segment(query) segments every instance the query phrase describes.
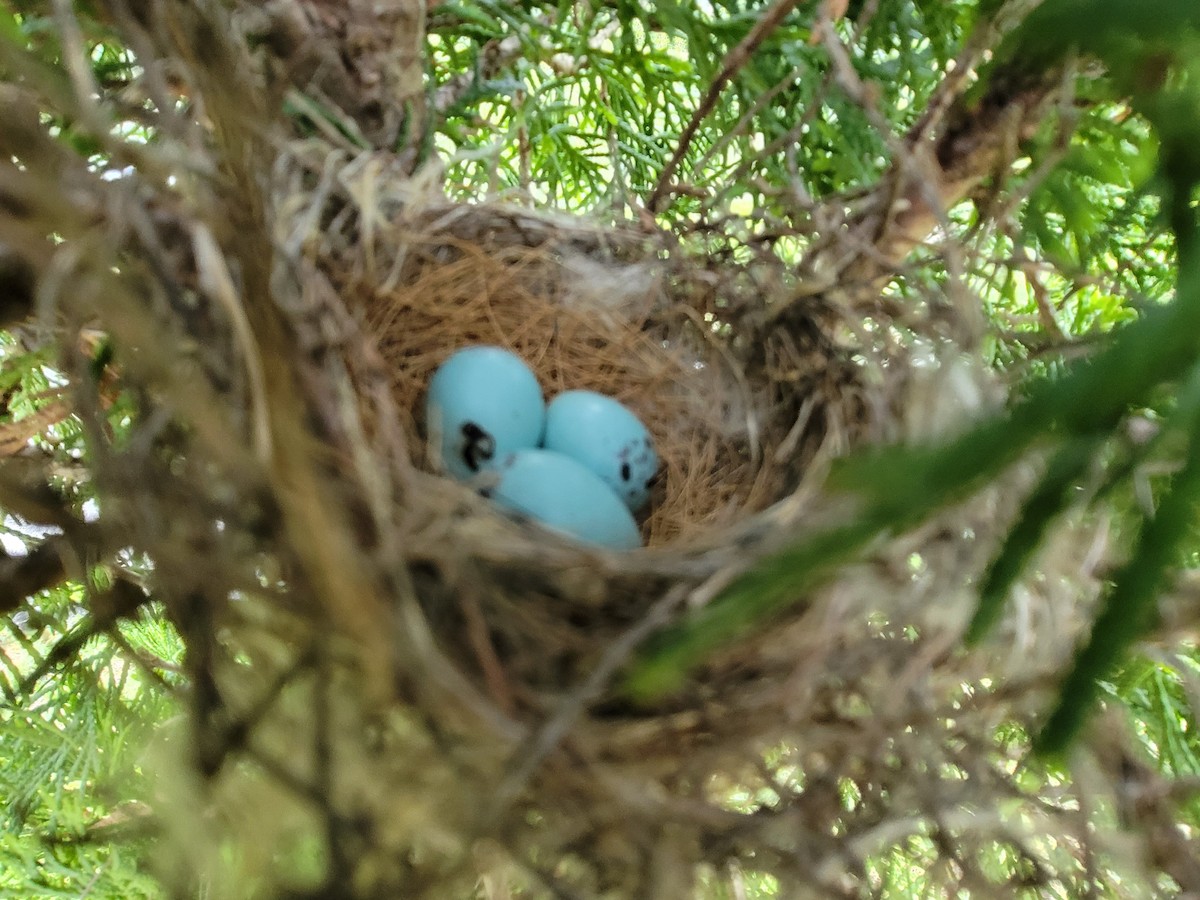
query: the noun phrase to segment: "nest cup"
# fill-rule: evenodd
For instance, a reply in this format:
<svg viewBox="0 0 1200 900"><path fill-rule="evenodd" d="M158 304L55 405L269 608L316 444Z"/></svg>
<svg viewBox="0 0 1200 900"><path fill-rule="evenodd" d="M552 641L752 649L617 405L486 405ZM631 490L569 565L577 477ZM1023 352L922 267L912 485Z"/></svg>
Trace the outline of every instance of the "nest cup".
<svg viewBox="0 0 1200 900"><path fill-rule="evenodd" d="M513 351L532 368L548 398L572 388L597 391L625 403L650 429L663 466L641 526L649 551L611 555L516 524L452 479L416 473L398 481L395 546L401 546L417 635L428 635L437 660L404 654L412 684L443 683L451 702L436 702L426 712L454 738L455 759L472 761L452 777L463 796L509 798L484 810L448 791L436 797L449 835L502 834L510 860L560 859L581 896L685 896L684 891L642 891L648 871L669 872L686 884L707 825L682 819L644 798L673 796L684 784L705 785L715 772L743 771L786 722L796 661L816 639L805 627L777 629L731 646L678 695L634 702L620 690L621 674L635 648L673 609L796 532L821 520L807 489L823 480L818 455L837 452L864 433L862 373L834 341L838 311L797 295L780 262L733 266L718 254L696 255L641 233L601 228L505 206L407 208L384 202L359 221L388 222L372 234L349 214L322 233L336 296L355 310L391 384L386 403L366 408L367 431L397 415L409 458L428 473L439 473L440 461L422 417L432 373L458 348L488 343ZM668 866L657 860L666 818L687 846ZM411 771L423 750L395 750L402 771Z"/></svg>
<svg viewBox="0 0 1200 900"><path fill-rule="evenodd" d="M532 368L548 400L566 390L592 390L615 398L635 412L651 432L661 462L651 501L638 519L646 544L653 547L698 540L767 505L775 474L755 445L755 400L743 386L735 363L703 317L671 301L669 274L653 261L607 263L543 246L489 248L461 240L443 239L412 243L397 286L380 288L359 284L368 330L374 335L389 370L394 397L405 423L411 457L432 472L440 468L424 419L424 398L433 371L458 348L486 343L512 350Z"/></svg>

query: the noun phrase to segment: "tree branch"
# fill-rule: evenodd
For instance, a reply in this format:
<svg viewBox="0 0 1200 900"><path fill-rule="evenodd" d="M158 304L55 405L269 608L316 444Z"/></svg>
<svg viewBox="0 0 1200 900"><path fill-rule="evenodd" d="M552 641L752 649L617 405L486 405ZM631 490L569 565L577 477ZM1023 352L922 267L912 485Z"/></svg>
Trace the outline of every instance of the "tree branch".
<svg viewBox="0 0 1200 900"><path fill-rule="evenodd" d="M800 0L779 0L761 17L747 36L726 55L720 71L712 83L681 136L675 152L664 168L654 189L646 203L646 209L651 213L656 213L669 189L669 184L688 149L701 123L712 111L724 88L738 71L745 65L759 46L779 25L782 21L798 4Z"/></svg>
<svg viewBox="0 0 1200 900"><path fill-rule="evenodd" d="M0 555L0 615L5 615L18 609L27 597L54 586L67 578L66 570L56 542L47 541L39 546L25 557Z"/></svg>

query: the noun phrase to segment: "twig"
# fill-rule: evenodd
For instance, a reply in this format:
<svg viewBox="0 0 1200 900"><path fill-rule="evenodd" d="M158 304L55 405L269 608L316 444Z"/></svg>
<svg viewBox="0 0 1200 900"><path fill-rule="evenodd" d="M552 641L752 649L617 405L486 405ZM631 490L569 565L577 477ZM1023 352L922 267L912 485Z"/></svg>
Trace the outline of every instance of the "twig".
<svg viewBox="0 0 1200 900"><path fill-rule="evenodd" d="M726 55L723 65L682 134L675 152L663 170L657 183L646 203L646 209L652 214L657 212L661 201L668 190L668 186L703 121L712 111L723 89L733 77L749 60L757 48L798 4L801 0L777 0L746 37Z"/></svg>
<svg viewBox="0 0 1200 900"><path fill-rule="evenodd" d="M773 99L806 72L804 66L798 65L792 68L787 75L766 91L761 94L735 125L719 138L715 144L698 161L697 168L703 170L717 156L727 148L734 138L744 131Z"/></svg>
<svg viewBox="0 0 1200 900"><path fill-rule="evenodd" d="M79 112L90 130L97 135L105 133L104 118L95 99L102 94L92 70L83 34L74 12L72 0L53 0L54 17L63 46L63 61L71 80Z"/></svg>
<svg viewBox="0 0 1200 900"><path fill-rule="evenodd" d="M230 271L211 231L203 223L195 223L192 232L194 253L202 287L227 313L242 351L248 376L253 414L255 457L264 465L270 465L272 454L272 434L265 376L260 352L245 310L240 301Z"/></svg>
<svg viewBox="0 0 1200 900"><path fill-rule="evenodd" d="M515 716L516 706L513 690L490 635L487 623L475 591L464 586L460 589L462 594L460 606L465 620L468 641L474 652L484 676L484 680L490 694L502 711L509 716Z"/></svg>
<svg viewBox="0 0 1200 900"><path fill-rule="evenodd" d="M60 547L57 541L47 540L25 556L9 556L0 552L0 615L15 611L30 595L51 587L68 578Z"/></svg>
<svg viewBox="0 0 1200 900"><path fill-rule="evenodd" d="M634 651L649 635L666 624L672 611L683 603L688 589L681 585L661 597L638 622L613 641L589 676L565 697L557 709L513 754L508 765L509 773L494 792L487 814L483 818L484 823L497 821L529 781L540 764L555 748L590 702L601 694L613 675L630 657Z"/></svg>

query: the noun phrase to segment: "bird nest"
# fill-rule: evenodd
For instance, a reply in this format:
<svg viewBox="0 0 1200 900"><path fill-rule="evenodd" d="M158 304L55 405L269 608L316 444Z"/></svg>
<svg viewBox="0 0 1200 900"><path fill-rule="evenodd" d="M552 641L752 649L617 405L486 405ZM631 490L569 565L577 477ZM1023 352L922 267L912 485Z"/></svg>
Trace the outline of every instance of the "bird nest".
<svg viewBox="0 0 1200 900"><path fill-rule="evenodd" d="M61 151L14 95L3 97L7 132L2 238L23 252L44 324L54 329L71 401L89 436L101 549L131 548L153 562L142 601L158 601L186 643L187 719L156 751L165 774L157 808L163 869L182 893L200 881L217 895L359 897L507 896L682 897L717 878L778 877L794 895L855 895L878 887L867 861L891 852L911 854L943 881L1006 894L1022 884L1084 890L1101 854L1110 872L1141 863L1091 829L1074 788L1047 780L1031 793L1014 773L1021 741L997 730L1040 709L1091 603L1097 557L1087 528L1064 529L995 654L957 651L971 588L1030 473L1026 468L911 534L892 536L750 632L732 634L675 692L637 697L624 680L638 654L773 553L854 516L853 499L824 489L830 460L869 442L943 434L993 401L990 379L955 348L931 354L948 316L937 297L890 316L876 277L814 289L775 253L733 239L711 254L711 237L581 222L512 205L451 205L391 153L348 150L335 136L284 139L287 124L241 86L245 50L196 24L203 16L161 10L143 20L123 19L145 54L163 47L206 115L155 146L119 145L133 171L108 180ZM624 400L650 427L665 465L637 552L602 553L503 515L432 465L419 409L430 373L454 349L474 342L509 346L531 364L547 391L590 387ZM111 371L134 399L128 438L114 439L79 332L100 329L115 347ZM89 105L33 80L38 104ZM1096 754L1099 771L1130 770L1127 755ZM207 50L201 67L176 43L181 33ZM988 865L998 854L1015 861L999 882ZM184 147L204 148L181 172ZM1087 802L1109 797L1102 778Z"/></svg>
<svg viewBox="0 0 1200 900"><path fill-rule="evenodd" d="M497 252L452 238L416 237L405 249L409 257L398 286L388 291L361 284L361 309L388 368L414 460L432 464L422 440L427 430L421 419L421 401L432 373L451 351L465 345L488 344L509 348L528 361L549 396L572 388L598 391L621 400L647 422L663 463L643 527L647 544L659 546L726 526L770 501L777 470L756 444L761 412L716 330L693 306L674 305L667 295L666 274L647 263L603 262L577 253L563 257L559 247L513 247Z"/></svg>
<svg viewBox="0 0 1200 900"><path fill-rule="evenodd" d="M839 772L847 761L874 769L891 725L858 747L854 719L906 715L931 677L949 697L967 675L944 659L966 608L965 578L984 563L985 539L962 559L959 537L966 528L985 534L1006 514L1004 500L994 495L928 533L892 547L821 595L796 596L795 612L715 653L684 689L663 697L631 698L621 680L640 648L690 608L701 607L754 561L850 514L846 501L821 492L829 461L867 439L937 433L984 403L983 373L950 365L923 375L894 347L887 380L863 358L866 345L848 340L856 292L848 287L839 308L827 298L804 299L783 263L723 264L636 230L588 225L509 206L414 205L360 189L348 160L337 211L309 218L330 220L305 263L324 275L360 325L370 364L358 377L387 391L354 391L367 443L392 430L402 473L392 517L408 601L406 625L430 643L408 677L441 683L459 713L435 706L458 788L381 845L389 866L436 821L460 859L470 848L518 883L571 896L684 895L714 840L734 859L740 840L782 873L800 860L749 835L779 812L756 800L753 816L732 806L730 791L777 792L778 769ZM643 524L647 549L621 554L602 553L503 515L469 490L440 476L420 412L433 369L455 348L477 342L510 347L529 363L548 392L583 387L614 395L636 410L652 430L666 470ZM423 767L440 768L430 735L392 734L385 756L372 762L382 801ZM840 814L792 784L811 819L801 841L811 841ZM925 734L885 765L891 781L938 742ZM913 653L901 625L930 629L941 659ZM824 858L823 890L846 880L846 865ZM825 833L805 852L835 854L836 839ZM379 883L396 886L412 876L394 868Z"/></svg>

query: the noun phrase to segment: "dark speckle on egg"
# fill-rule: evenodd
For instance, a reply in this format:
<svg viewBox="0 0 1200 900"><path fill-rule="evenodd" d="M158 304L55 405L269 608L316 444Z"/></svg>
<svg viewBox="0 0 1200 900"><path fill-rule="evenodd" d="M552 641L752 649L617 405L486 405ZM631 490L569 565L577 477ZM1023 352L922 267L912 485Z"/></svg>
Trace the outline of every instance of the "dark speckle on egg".
<svg viewBox="0 0 1200 900"><path fill-rule="evenodd" d="M629 481L632 475L631 468L628 462L624 462L621 467L620 474L623 481Z"/></svg>
<svg viewBox="0 0 1200 900"><path fill-rule="evenodd" d="M464 439L462 450L462 460L471 471L478 471L484 463L492 459L495 453L495 439L486 431L475 422L467 421L461 427L461 432Z"/></svg>

